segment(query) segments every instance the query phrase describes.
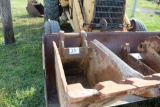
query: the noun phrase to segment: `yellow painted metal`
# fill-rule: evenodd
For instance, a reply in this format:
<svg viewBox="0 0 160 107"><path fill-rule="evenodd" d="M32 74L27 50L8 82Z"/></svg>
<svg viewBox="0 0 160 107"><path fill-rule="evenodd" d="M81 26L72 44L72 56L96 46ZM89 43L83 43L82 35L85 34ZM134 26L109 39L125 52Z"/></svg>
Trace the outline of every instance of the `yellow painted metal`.
<svg viewBox="0 0 160 107"><path fill-rule="evenodd" d="M73 23L75 28L74 29L75 32L79 32L80 31L80 27L78 21L77 14L75 8L77 7L73 6Z"/></svg>
<svg viewBox="0 0 160 107"><path fill-rule="evenodd" d="M66 7L69 6L69 0L60 0L60 3L62 7Z"/></svg>
<svg viewBox="0 0 160 107"><path fill-rule="evenodd" d="M93 29L88 26L83 26L83 23L90 23L88 24L92 23L93 18L94 16L95 4L95 0L83 0L83 7L80 7L80 2L77 0L60 0L61 6L64 7L69 6L69 10L66 12L65 12L71 24L71 25L75 32L80 32L78 31L84 30L88 32L94 32L95 30L92 30ZM126 14L124 16L124 20L123 24L126 25L130 25L130 22ZM125 26L121 29L115 31L128 31L128 26ZM85 20L83 16L83 14L85 17ZM101 31L100 30L96 30L97 33L97 31ZM81 9L82 8L84 9ZM82 12L83 10L83 13Z"/></svg>
<svg viewBox="0 0 160 107"><path fill-rule="evenodd" d="M81 12L80 5L78 1L79 0L74 0L74 1L75 13L72 13L75 14L76 12L77 20L78 18L77 22L78 20L80 30L83 30L83 24L84 22L83 17Z"/></svg>
<svg viewBox="0 0 160 107"><path fill-rule="evenodd" d="M84 0L83 4L84 8L85 16L86 14L86 19L87 23L91 23L93 18L94 12L94 7L95 3L94 5L95 1L96 0Z"/></svg>
<svg viewBox="0 0 160 107"><path fill-rule="evenodd" d="M79 31L83 30L83 25L84 21L81 10L80 5L78 1L79 0L70 0L69 4L70 8L70 11L69 9L70 12L66 11L65 14L66 12L67 17L69 20L73 29L75 32L79 32ZM72 19L71 17L72 15Z"/></svg>
<svg viewBox="0 0 160 107"><path fill-rule="evenodd" d="M73 21L70 17L70 15L68 11L65 11L65 15L66 14L69 21L73 30L75 31L75 29Z"/></svg>

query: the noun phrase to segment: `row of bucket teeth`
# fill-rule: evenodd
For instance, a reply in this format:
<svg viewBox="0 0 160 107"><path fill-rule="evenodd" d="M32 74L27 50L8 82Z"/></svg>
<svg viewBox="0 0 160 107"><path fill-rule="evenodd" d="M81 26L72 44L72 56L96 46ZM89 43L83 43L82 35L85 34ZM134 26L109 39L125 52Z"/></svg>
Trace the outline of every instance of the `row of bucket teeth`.
<svg viewBox="0 0 160 107"><path fill-rule="evenodd" d="M124 80L121 84L118 84L112 81L108 81L100 82L97 84L96 84L94 89L87 89L83 88L83 87L80 83L68 85L67 88L68 101L73 103L78 101L82 101L86 98L91 98L96 96L96 98L101 99L109 99L115 97L122 96L126 95L133 94L145 97L156 97L160 95L157 92L156 95L152 95L151 91L153 92L156 88L158 89L160 85L160 73L157 73L152 75L146 76L143 78L128 78ZM148 95L145 95L146 94Z"/></svg>

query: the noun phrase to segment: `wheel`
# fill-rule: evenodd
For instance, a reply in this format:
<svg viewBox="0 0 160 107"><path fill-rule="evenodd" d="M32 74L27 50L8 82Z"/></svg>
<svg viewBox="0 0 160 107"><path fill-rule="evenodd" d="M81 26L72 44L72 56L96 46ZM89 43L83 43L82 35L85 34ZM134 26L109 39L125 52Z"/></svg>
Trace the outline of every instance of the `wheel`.
<svg viewBox="0 0 160 107"><path fill-rule="evenodd" d="M54 20L58 21L59 19L59 0L44 0L44 20L47 21L49 20L47 19Z"/></svg>
<svg viewBox="0 0 160 107"><path fill-rule="evenodd" d="M59 21L51 20L50 21L46 21L44 25L45 34L47 34L58 33L60 30L60 26L58 22Z"/></svg>
<svg viewBox="0 0 160 107"><path fill-rule="evenodd" d="M136 19L132 19L130 20L132 28L128 30L131 31L147 31L147 29L143 22L139 21L141 20Z"/></svg>

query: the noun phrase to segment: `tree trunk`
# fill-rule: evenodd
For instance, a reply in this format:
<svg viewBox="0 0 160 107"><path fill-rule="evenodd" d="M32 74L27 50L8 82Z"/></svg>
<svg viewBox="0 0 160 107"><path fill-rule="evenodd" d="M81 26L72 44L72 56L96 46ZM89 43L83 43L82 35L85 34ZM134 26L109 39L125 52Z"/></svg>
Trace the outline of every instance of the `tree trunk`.
<svg viewBox="0 0 160 107"><path fill-rule="evenodd" d="M12 18L11 9L10 0L0 0L1 15L3 30L5 43L6 45L9 44L15 43L15 41L13 29Z"/></svg>

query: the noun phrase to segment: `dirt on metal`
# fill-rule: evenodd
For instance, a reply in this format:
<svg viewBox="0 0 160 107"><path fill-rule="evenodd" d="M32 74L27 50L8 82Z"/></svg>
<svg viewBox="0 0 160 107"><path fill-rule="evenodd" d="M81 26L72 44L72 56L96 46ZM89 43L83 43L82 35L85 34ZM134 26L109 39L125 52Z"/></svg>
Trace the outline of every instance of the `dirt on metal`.
<svg viewBox="0 0 160 107"><path fill-rule="evenodd" d="M160 82L160 74L156 73L159 71L154 69L159 67L159 58L152 54L147 51L141 53L137 50L137 46L148 38L154 37L156 34L159 37L160 32L102 32L100 33L87 33L86 40L88 43L88 47L81 47L77 41L79 41L79 38L74 38L75 41L70 42L73 38L68 38L64 40L65 44L65 47L60 47L63 48L63 52L59 51L61 48L57 48L59 41L56 34L50 35L45 35L43 39L43 48L44 66L46 97L47 105L54 105L54 101L52 101L53 98L58 99L59 103L56 102L56 104L60 104L60 106L73 107L88 107L109 106L127 96L129 97L130 95L134 96L133 94L137 95L143 98L150 97L156 97L160 96L159 88ZM71 55L67 53L69 48L77 47L81 50L79 54L75 55ZM139 101L139 97L133 100L129 100L128 103ZM127 48L123 47L125 43L129 44ZM154 62L148 64L146 62L150 60ZM157 52L158 48L151 47ZM74 32L71 36L74 36ZM143 43L149 43L148 41ZM85 51L88 54L84 54ZM152 42L149 44L153 44L153 41ZM69 34L65 34L69 36Z"/></svg>

